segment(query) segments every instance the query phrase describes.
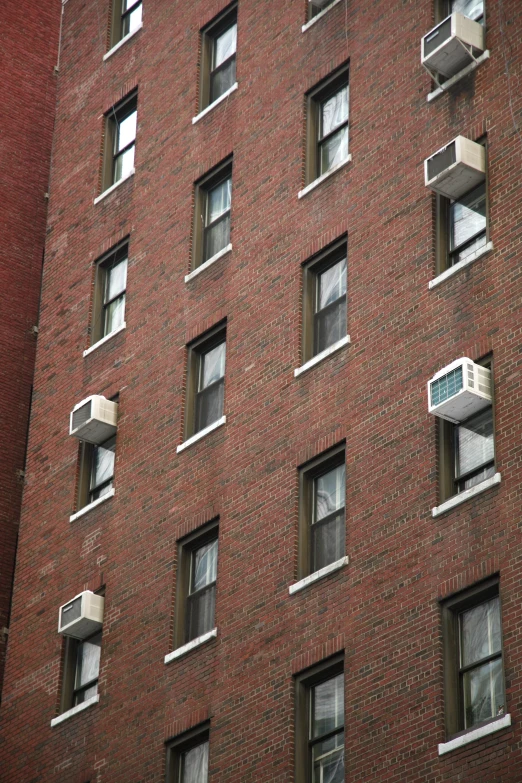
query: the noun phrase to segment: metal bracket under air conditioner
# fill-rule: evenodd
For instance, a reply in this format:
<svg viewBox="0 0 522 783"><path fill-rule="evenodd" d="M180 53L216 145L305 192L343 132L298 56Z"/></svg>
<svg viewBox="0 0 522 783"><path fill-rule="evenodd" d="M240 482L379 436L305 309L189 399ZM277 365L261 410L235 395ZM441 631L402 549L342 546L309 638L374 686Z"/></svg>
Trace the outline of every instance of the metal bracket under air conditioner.
<svg viewBox="0 0 522 783"><path fill-rule="evenodd" d="M440 81L440 74L433 69L430 69L429 66L423 63L422 65L433 80L438 85L437 89L429 93L427 97L429 103L451 88L456 83L478 68L485 60L489 59L490 55L489 50L485 50L479 57L475 57L471 51L472 47L465 44L461 41L458 41L471 58L472 62L456 74L443 82Z"/></svg>

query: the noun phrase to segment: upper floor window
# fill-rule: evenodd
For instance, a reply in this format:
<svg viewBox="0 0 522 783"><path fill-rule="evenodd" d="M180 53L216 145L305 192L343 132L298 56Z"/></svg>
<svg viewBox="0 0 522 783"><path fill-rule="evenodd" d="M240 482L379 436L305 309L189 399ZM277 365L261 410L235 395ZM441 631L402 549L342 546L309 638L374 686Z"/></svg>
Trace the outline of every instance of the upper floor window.
<svg viewBox="0 0 522 783"><path fill-rule="evenodd" d="M308 94L307 105L307 159L306 163L307 183L312 182L348 159L349 121L349 97L348 68L344 67L324 81Z"/></svg>
<svg viewBox="0 0 522 783"><path fill-rule="evenodd" d="M347 335L347 311L346 306L347 284L347 244L345 238L316 256L303 266L303 358L305 362L333 345Z"/></svg>
<svg viewBox="0 0 522 783"><path fill-rule="evenodd" d="M200 90L200 111L212 104L228 91L236 83L237 16L237 5L235 4L219 16L202 31L202 47L200 71L201 75Z"/></svg>
<svg viewBox="0 0 522 783"><path fill-rule="evenodd" d="M111 26L111 47L115 46L118 42L127 36L138 30L142 23L142 0L113 0Z"/></svg>
<svg viewBox="0 0 522 783"><path fill-rule="evenodd" d="M134 172L134 167L137 121L137 92L134 93L112 108L106 115L106 132L104 156L103 189L107 189L112 185L129 176Z"/></svg>
<svg viewBox="0 0 522 783"><path fill-rule="evenodd" d="M193 250L193 267L195 268L215 257L230 247L231 213L232 181L232 165L231 160L227 160L198 182L195 187L195 204Z"/></svg>
<svg viewBox="0 0 522 783"><path fill-rule="evenodd" d="M167 743L167 770L166 779L167 783L208 783L209 757L209 724L206 723L191 730Z"/></svg>
<svg viewBox="0 0 522 783"><path fill-rule="evenodd" d="M218 327L191 345L188 352L187 396L186 413L186 435L189 437L205 429L217 421L223 416L226 349L226 333L224 327Z"/></svg>
<svg viewBox="0 0 522 783"><path fill-rule="evenodd" d="M334 0L308 0L308 18L312 19L326 9L336 1Z"/></svg>
<svg viewBox="0 0 522 783"><path fill-rule="evenodd" d="M128 255L128 242L125 241L97 262L96 266L93 307L93 317L91 331L91 341L93 345L100 340L125 326L125 313Z"/></svg>

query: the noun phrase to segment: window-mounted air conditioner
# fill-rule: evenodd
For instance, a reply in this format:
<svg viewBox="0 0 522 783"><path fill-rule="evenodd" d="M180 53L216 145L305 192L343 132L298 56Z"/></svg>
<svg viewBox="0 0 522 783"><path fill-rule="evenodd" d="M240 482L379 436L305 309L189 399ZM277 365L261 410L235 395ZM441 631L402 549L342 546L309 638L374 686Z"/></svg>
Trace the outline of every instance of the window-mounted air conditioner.
<svg viewBox="0 0 522 783"><path fill-rule="evenodd" d="M462 70L484 52L484 27L479 23L459 13L452 13L422 38L421 50L421 64L433 75L439 74L447 78L451 78Z"/></svg>
<svg viewBox="0 0 522 783"><path fill-rule="evenodd" d="M101 444L116 433L118 404L100 395L94 395L78 403L73 409L70 415L70 435L93 444Z"/></svg>
<svg viewBox="0 0 522 783"><path fill-rule="evenodd" d="M456 199L472 189L485 180L485 149L482 145L458 135L455 139L424 161L426 186L448 198Z"/></svg>
<svg viewBox="0 0 522 783"><path fill-rule="evenodd" d="M96 594L91 591L84 591L67 603L60 607L59 614L58 633L80 639L84 639L96 632L102 627L104 608L104 597Z"/></svg>
<svg viewBox="0 0 522 783"><path fill-rule="evenodd" d="M491 383L491 371L487 368L478 365L468 358L464 357L457 360L441 370L428 382L428 398L429 412L435 415L454 423L460 423L492 403Z"/></svg>

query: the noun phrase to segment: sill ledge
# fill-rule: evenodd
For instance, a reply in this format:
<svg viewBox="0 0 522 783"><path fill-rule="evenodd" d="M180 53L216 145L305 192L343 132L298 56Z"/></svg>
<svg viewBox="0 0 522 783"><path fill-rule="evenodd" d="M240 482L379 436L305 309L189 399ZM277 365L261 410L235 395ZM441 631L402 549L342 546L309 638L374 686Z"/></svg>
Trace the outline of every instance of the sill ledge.
<svg viewBox="0 0 522 783"><path fill-rule="evenodd" d="M127 175L119 180L108 188L98 196L95 198L93 203L96 205L98 203L110 194L124 182L134 175L135 170L133 167Z"/></svg>
<svg viewBox="0 0 522 783"><path fill-rule="evenodd" d="M143 22L140 23L134 30L130 32L126 35L107 52L103 55L103 61L106 61L130 39L137 33L141 30L143 26Z"/></svg>
<svg viewBox="0 0 522 783"><path fill-rule="evenodd" d="M228 245L209 259L199 266L197 267L184 278L185 283L187 283L206 269L213 264L223 256L232 250L232 244L229 243Z"/></svg>
<svg viewBox="0 0 522 783"><path fill-rule="evenodd" d="M489 50L485 50L476 60L442 84L442 85L427 95L427 101L430 102L437 98L452 87L456 83L473 71L483 62L489 58L490 54Z"/></svg>
<svg viewBox="0 0 522 783"><path fill-rule="evenodd" d="M334 174L342 168L352 160L351 154L349 154L346 159L342 161L328 171L317 178L298 193L298 199L302 198L318 186L325 180Z"/></svg>
<svg viewBox="0 0 522 783"><path fill-rule="evenodd" d="M173 660L183 656L192 650L202 645L212 639L217 637L217 628L215 628L210 631L194 639L166 655L164 659L164 663L167 664Z"/></svg>
<svg viewBox="0 0 522 783"><path fill-rule="evenodd" d="M437 507L432 508L432 517L437 517L444 513L461 504L473 497L487 490L492 487L501 483L501 474L497 472L491 477L477 485L452 497Z"/></svg>
<svg viewBox="0 0 522 783"><path fill-rule="evenodd" d="M226 416L222 416L222 417L188 439L181 444L176 447L177 454L181 452L192 445L194 443L198 441L217 428L225 424L226 422Z"/></svg>
<svg viewBox="0 0 522 783"><path fill-rule="evenodd" d="M430 290L457 273L462 269L467 267L486 254L493 250L493 243L490 241L485 245L467 258L444 271L436 277L429 281L428 286Z"/></svg>
<svg viewBox="0 0 522 783"><path fill-rule="evenodd" d="M350 344L350 336L347 335L315 356L300 367L294 370L294 377L297 377L325 359L345 346L345 345Z"/></svg>
<svg viewBox="0 0 522 783"><path fill-rule="evenodd" d="M69 520L71 523L73 522L99 505L109 499L113 497L115 493L115 489L113 487L108 493L97 499L84 507L74 514L70 516Z"/></svg>
<svg viewBox="0 0 522 783"><path fill-rule="evenodd" d="M212 103L192 118L192 124L195 124L201 119L205 116L219 104L228 98L230 94L237 90L238 86L238 82L236 82L227 90Z"/></svg>
<svg viewBox="0 0 522 783"><path fill-rule="evenodd" d="M297 582L289 586L289 594L291 595L303 589L309 585L338 570L348 564L349 560L349 556L344 556L344 557L311 574Z"/></svg>
<svg viewBox="0 0 522 783"><path fill-rule="evenodd" d="M451 751L466 745L483 737L508 727L511 726L511 714L506 714L500 718L470 731L447 742L438 744L438 755L441 756Z"/></svg>
<svg viewBox="0 0 522 783"><path fill-rule="evenodd" d="M83 351L83 357L87 356L94 351L99 347L107 342L116 335L122 331L127 327L125 321L121 326L99 340L87 349Z"/></svg>
<svg viewBox="0 0 522 783"><path fill-rule="evenodd" d="M99 694L92 697L70 709L58 716L52 719L50 723L51 727L53 727L57 725L79 713L91 706L99 702Z"/></svg>
<svg viewBox="0 0 522 783"><path fill-rule="evenodd" d="M342 1L340 0L333 0L333 2L324 9L318 14L302 26L302 33L306 32L309 28L323 17L332 8L336 5Z"/></svg>

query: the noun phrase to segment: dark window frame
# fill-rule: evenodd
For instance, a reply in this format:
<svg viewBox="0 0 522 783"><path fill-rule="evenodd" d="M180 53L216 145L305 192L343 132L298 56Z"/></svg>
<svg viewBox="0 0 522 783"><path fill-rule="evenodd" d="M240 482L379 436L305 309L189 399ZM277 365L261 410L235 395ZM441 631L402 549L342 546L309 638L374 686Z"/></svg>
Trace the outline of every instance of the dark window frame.
<svg viewBox="0 0 522 783"><path fill-rule="evenodd" d="M210 720L199 725L166 742L166 783L182 783L182 773L181 766L183 754L195 747L207 743L209 744L209 756L210 754Z"/></svg>
<svg viewBox="0 0 522 783"><path fill-rule="evenodd" d="M95 262L95 272L92 314L91 337L91 345L95 344L105 337L113 333L106 331L106 312L110 302L105 301L106 288L108 277L108 272L122 261L127 259L127 274L128 272L129 248L129 237L127 237L119 243ZM125 311L127 306L126 298L127 288L115 299L125 295Z"/></svg>
<svg viewBox="0 0 522 783"><path fill-rule="evenodd" d="M217 68L213 68L213 64L216 39L237 23L238 2L233 2L200 31L201 43L199 100L198 110L202 111L213 104L221 95L211 101L211 86L213 74L227 67L233 59L237 63L237 51L223 62Z"/></svg>
<svg viewBox="0 0 522 783"><path fill-rule="evenodd" d="M83 643L100 636L100 651L103 647L103 627L88 637L81 640L68 636L63 636L63 646L64 644L62 678L60 696L59 714L63 714L77 705L75 702L76 694L87 689L87 688L99 683L101 667L101 650L100 653L100 662L98 670L98 676L94 678L87 684L78 688L76 686L76 677L78 669L78 654ZM97 595L105 596L105 588L103 587L96 591Z"/></svg>
<svg viewBox="0 0 522 783"><path fill-rule="evenodd" d="M197 425L196 419L197 411L197 397L200 392L199 387L199 381L202 357L216 346L222 343L226 346L227 326L226 321L220 323L187 346L187 388L185 410L185 440L207 428L196 429ZM224 415L225 399L226 358L225 361L225 372L220 382L223 386L223 406L221 416Z"/></svg>
<svg viewBox="0 0 522 783"><path fill-rule="evenodd" d="M111 478L102 484L106 485L110 482L114 486L116 467L116 457L117 433L100 444L94 444L84 441L80 441L79 446L78 466L76 496L76 511L79 511L93 503L97 499L91 499L91 494L93 490L91 485L93 472L95 449L109 443L113 446L114 456L114 469ZM113 402L119 402L119 393L110 398ZM103 486L100 484L95 488L99 490Z"/></svg>
<svg viewBox="0 0 522 783"><path fill-rule="evenodd" d="M309 21L328 9L336 0L329 0L327 4L326 4L321 8L317 6L307 0L308 9L307 10L307 21Z"/></svg>
<svg viewBox="0 0 522 783"><path fill-rule="evenodd" d="M135 112L137 113L138 99L138 92L136 88L115 105L106 113L104 118L105 132L102 177L102 193L110 187L120 181L124 178L116 179L116 172L117 160L126 152L132 148L136 149L137 133L137 126L136 129L136 134L132 142L130 142L121 150L117 151L117 147L120 124Z"/></svg>
<svg viewBox="0 0 522 783"><path fill-rule="evenodd" d="M231 241L231 220L232 198L231 194L229 209L225 211L209 224L207 220L208 199L210 192L229 179L232 187L233 161L232 156L231 155L194 184L194 210L192 254L192 266L193 270L210 260L213 256L207 257L206 248L208 232L226 219L228 223L228 245ZM223 248L217 252L222 252Z"/></svg>
<svg viewBox="0 0 522 783"><path fill-rule="evenodd" d="M125 0L113 0L111 16L110 37L110 45L109 50L111 49L130 33L130 31L125 32L126 21L135 10L143 5L142 0L135 0L126 11L124 5Z"/></svg>
<svg viewBox="0 0 522 783"><path fill-rule="evenodd" d="M328 173L331 169L321 173L321 146L328 137L335 134L342 128L346 126L348 137L348 156L349 154L349 134L350 124L349 63L345 63L317 85L306 94L306 138L305 185L310 184L320 177ZM321 119L321 105L345 86L348 88L348 119L325 136L321 137L320 129Z"/></svg>

